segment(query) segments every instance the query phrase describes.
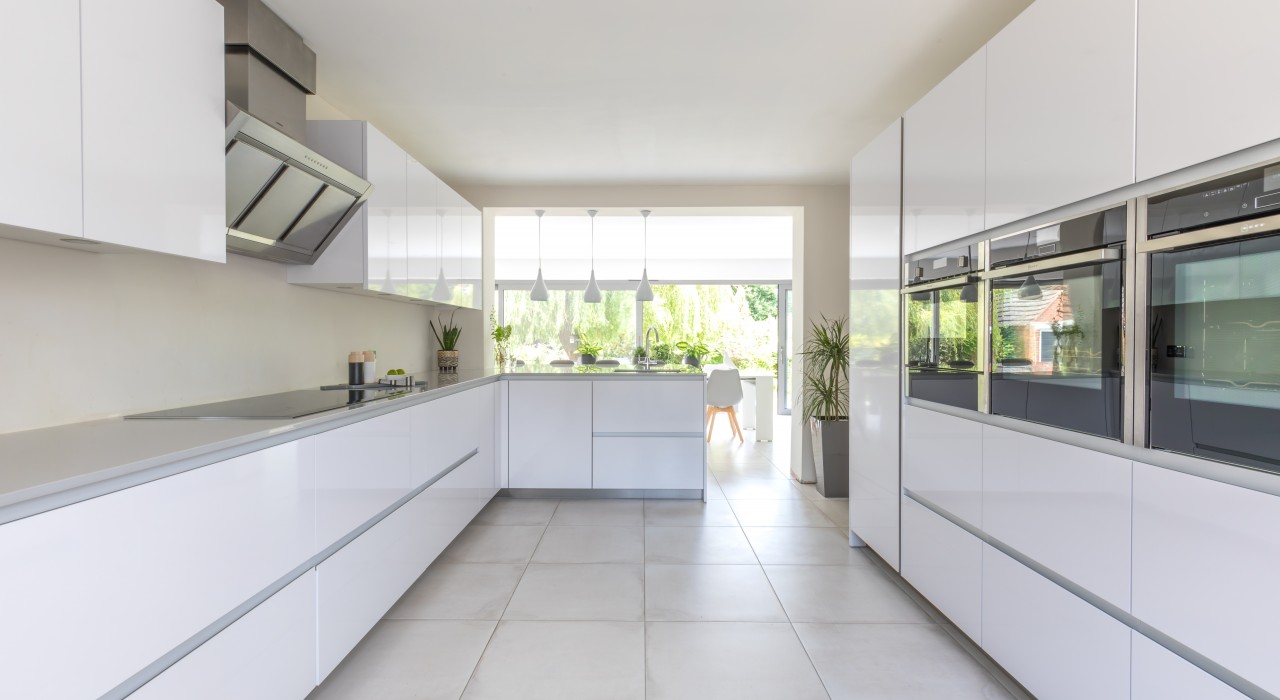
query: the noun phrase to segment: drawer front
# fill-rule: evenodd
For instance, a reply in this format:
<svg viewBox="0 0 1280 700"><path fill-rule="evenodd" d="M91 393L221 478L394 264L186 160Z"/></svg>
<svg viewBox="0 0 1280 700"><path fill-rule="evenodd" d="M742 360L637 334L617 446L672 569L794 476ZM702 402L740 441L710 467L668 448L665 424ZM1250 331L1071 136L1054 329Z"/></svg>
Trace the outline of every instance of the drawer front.
<svg viewBox="0 0 1280 700"><path fill-rule="evenodd" d="M913 500L903 497L902 502L902 546L901 560L903 577L974 641L981 643L982 541Z"/></svg>
<svg viewBox="0 0 1280 700"><path fill-rule="evenodd" d="M591 488L592 470L592 390L590 382L579 380L524 380L509 382L508 470L510 488Z"/></svg>
<svg viewBox="0 0 1280 700"><path fill-rule="evenodd" d="M401 410L316 435L316 496L317 518L316 527L318 550L323 549L347 534L412 490L411 437L413 426L411 411Z"/></svg>
<svg viewBox="0 0 1280 700"><path fill-rule="evenodd" d="M1132 700L1169 700L1175 698L1193 698L1197 700L1245 700L1246 696L1139 633L1132 631Z"/></svg>
<svg viewBox="0 0 1280 700"><path fill-rule="evenodd" d="M705 476L704 457L705 443L701 437L683 438L649 437L598 437L594 439L593 489L703 489Z"/></svg>
<svg viewBox="0 0 1280 700"><path fill-rule="evenodd" d="M982 527L982 485L983 425L977 422L913 406L904 406L902 434L902 485L975 527Z"/></svg>
<svg viewBox="0 0 1280 700"><path fill-rule="evenodd" d="M597 433L648 433L701 432L705 412L704 382L689 380L640 380L593 381L593 430Z"/></svg>

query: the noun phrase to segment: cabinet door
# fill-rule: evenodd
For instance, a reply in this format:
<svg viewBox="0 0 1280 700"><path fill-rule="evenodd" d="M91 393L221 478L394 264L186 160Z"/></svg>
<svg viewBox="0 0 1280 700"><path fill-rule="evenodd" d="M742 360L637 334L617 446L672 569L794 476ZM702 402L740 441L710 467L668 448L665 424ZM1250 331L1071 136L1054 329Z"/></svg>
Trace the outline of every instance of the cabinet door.
<svg viewBox="0 0 1280 700"><path fill-rule="evenodd" d="M1139 633L1132 631L1132 700L1245 700L1246 696Z"/></svg>
<svg viewBox="0 0 1280 700"><path fill-rule="evenodd" d="M982 501L983 425L977 422L913 406L904 406L902 416L902 485L973 526L983 527Z"/></svg>
<svg viewBox="0 0 1280 700"><path fill-rule="evenodd" d="M597 489L702 490L705 484L704 450L706 442L699 437L599 437L594 439L592 487Z"/></svg>
<svg viewBox="0 0 1280 700"><path fill-rule="evenodd" d="M987 147L986 228L990 228L1112 190L1134 182L1134 156L1135 0L1036 0L987 44Z"/></svg>
<svg viewBox="0 0 1280 700"><path fill-rule="evenodd" d="M509 483L511 488L592 488L592 389L590 380L528 380L509 382L509 431L508 454Z"/></svg>
<svg viewBox="0 0 1280 700"><path fill-rule="evenodd" d="M366 178L374 187L365 205L367 210L366 233L367 254L366 285L368 289L389 294L400 294L407 277L407 196L408 156L401 148L370 124L365 124L366 153Z"/></svg>
<svg viewBox="0 0 1280 700"><path fill-rule="evenodd" d="M442 273L449 287L450 302L459 306L459 293L466 290L459 290L462 241L462 224L463 200L453 189L441 181L438 189L437 206L441 218L440 243L440 256L437 261L437 275Z"/></svg>
<svg viewBox="0 0 1280 700"><path fill-rule="evenodd" d="M130 700L224 700L231 697L240 700L303 700L316 685L316 579L314 570L310 570L129 696Z"/></svg>
<svg viewBox="0 0 1280 700"><path fill-rule="evenodd" d="M80 2L76 0L44 0L40 2L7 3L0 29L0 63L7 67L0 74L0 92L8 103L0 136L0 191L0 226L15 226L75 237L82 235L82 208L80 54Z"/></svg>
<svg viewBox="0 0 1280 700"><path fill-rule="evenodd" d="M983 47L908 110L904 117L903 164L904 253L908 253L951 241L984 229L985 204L985 143L986 51Z"/></svg>
<svg viewBox="0 0 1280 700"><path fill-rule="evenodd" d="M905 496L902 500L902 517L901 572L903 577L974 641L981 644L982 541L969 533Z"/></svg>
<svg viewBox="0 0 1280 700"><path fill-rule="evenodd" d="M1246 68L1270 65L1273 61L1274 28L1280 17L1280 7L1272 0L1220 0L1209 5L1193 0L1139 0L1137 75L1137 178L1141 180L1201 162L1280 137L1280 123L1274 118L1280 103L1276 90L1262 89L1254 72Z"/></svg>
<svg viewBox="0 0 1280 700"><path fill-rule="evenodd" d="M482 271L482 216L480 210L462 199L462 230L459 265L460 269L459 292L457 296L459 305L478 309L481 305L480 295Z"/></svg>
<svg viewBox="0 0 1280 700"><path fill-rule="evenodd" d="M636 380L624 379L593 381L593 431L600 433L692 433L702 435L706 407L703 381L681 380Z"/></svg>
<svg viewBox="0 0 1280 700"><path fill-rule="evenodd" d="M313 466L310 441L304 440L274 447L151 482L0 526L0 646L6 670L0 677L0 698L99 697L215 620L234 609L310 557L314 546Z"/></svg>
<svg viewBox="0 0 1280 700"><path fill-rule="evenodd" d="M438 180L425 166L410 157L408 161L407 182L407 282L405 295L417 299L429 299L431 288L435 280L434 262L437 254L439 218L436 214L436 203Z"/></svg>
<svg viewBox="0 0 1280 700"><path fill-rule="evenodd" d="M413 425L410 411L400 410L316 435L316 522L317 550L323 549L369 520L414 488L411 437Z"/></svg>
<svg viewBox="0 0 1280 700"><path fill-rule="evenodd" d="M85 237L132 247L224 263L226 250L224 37L221 6L212 2L173 2L169 0L125 0L121 2L82 2L81 9L84 205ZM47 51L38 51L42 63Z"/></svg>

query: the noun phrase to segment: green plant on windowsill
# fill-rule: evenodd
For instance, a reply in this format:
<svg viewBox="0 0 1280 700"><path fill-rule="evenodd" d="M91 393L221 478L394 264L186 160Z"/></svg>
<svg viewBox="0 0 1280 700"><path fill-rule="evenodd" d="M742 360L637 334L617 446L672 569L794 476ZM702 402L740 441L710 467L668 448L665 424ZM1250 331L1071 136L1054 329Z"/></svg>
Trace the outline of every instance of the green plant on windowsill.
<svg viewBox="0 0 1280 700"><path fill-rule="evenodd" d="M582 337L578 343L577 350L581 362L585 365L594 364L598 355L603 350L602 346L593 343Z"/></svg>
<svg viewBox="0 0 1280 700"><path fill-rule="evenodd" d="M710 353L709 347L700 341L681 341L676 344L676 348L683 352L685 364L696 367L700 366L702 359Z"/></svg>

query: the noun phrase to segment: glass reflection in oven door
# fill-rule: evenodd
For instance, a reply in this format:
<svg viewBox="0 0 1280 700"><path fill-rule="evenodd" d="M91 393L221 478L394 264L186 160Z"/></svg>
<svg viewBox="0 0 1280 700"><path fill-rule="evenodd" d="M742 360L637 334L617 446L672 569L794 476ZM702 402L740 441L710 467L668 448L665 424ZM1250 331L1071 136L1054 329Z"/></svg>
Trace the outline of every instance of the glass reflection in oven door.
<svg viewBox="0 0 1280 700"><path fill-rule="evenodd" d="M911 397L973 410L978 409L978 383L981 369L978 365L978 292L976 284L962 284L956 287L907 294L907 364L908 376L907 393Z"/></svg>
<svg viewBox="0 0 1280 700"><path fill-rule="evenodd" d="M1151 446L1280 473L1280 235L1151 255L1151 274L1149 416Z"/></svg>
<svg viewBox="0 0 1280 700"><path fill-rule="evenodd" d="M1123 262L1111 261L1093 265L992 280L992 349L991 413L1116 439L1122 438L1123 395L1122 352Z"/></svg>

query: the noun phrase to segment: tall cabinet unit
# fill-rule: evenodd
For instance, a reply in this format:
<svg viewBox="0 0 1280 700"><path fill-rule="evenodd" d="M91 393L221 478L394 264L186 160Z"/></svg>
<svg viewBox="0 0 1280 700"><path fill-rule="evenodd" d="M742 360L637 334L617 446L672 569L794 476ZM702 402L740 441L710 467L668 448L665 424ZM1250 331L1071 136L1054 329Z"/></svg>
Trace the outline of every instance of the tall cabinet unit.
<svg viewBox="0 0 1280 700"><path fill-rule="evenodd" d="M984 230L985 206L986 49L982 48L962 64L909 110L904 116L902 166L903 249L907 254Z"/></svg>

